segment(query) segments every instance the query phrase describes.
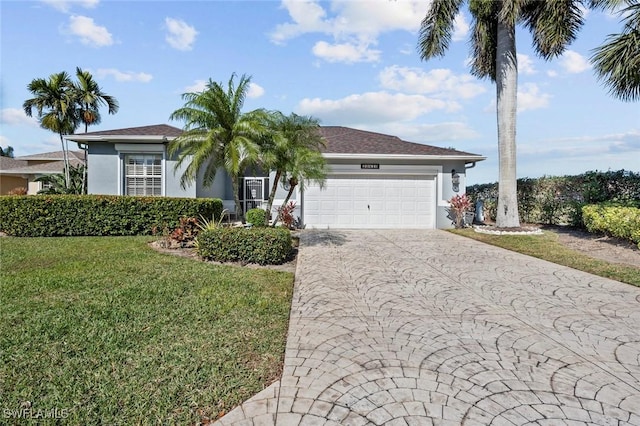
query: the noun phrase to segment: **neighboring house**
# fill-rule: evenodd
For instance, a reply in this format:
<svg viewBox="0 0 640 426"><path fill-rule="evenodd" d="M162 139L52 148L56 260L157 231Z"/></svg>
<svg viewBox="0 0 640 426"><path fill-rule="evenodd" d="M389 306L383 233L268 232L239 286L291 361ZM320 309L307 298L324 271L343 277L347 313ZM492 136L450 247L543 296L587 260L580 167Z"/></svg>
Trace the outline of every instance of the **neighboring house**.
<svg viewBox="0 0 640 426"><path fill-rule="evenodd" d="M328 165L328 176L323 190L313 183L303 192L297 189L292 198L297 203L297 214L304 226L314 228L447 228L453 223L448 217L448 201L453 195L465 193L465 171L486 157L464 152L404 141L394 136L342 127L327 126L319 128L326 144L323 153ZM217 197L223 200L225 208L234 210L233 194L229 176L221 170L210 187L204 188L201 179L185 188L179 182L186 164L175 170L176 160L167 155L166 144L182 133L180 129L166 125L148 126L95 132L66 136L69 140L88 145L88 192L92 194L143 195L182 197ZM241 188L241 199L245 210L265 204L274 175L251 169L245 173ZM287 191L280 186L276 195L274 210L282 203Z"/></svg>
<svg viewBox="0 0 640 426"><path fill-rule="evenodd" d="M35 179L45 175L64 173L63 151L57 151L52 152L16 157L15 159L4 157L0 157L0 195L5 195L10 191L17 188L26 188L28 195L37 194L43 187L42 182L36 182ZM68 151L70 166L78 166L84 164L84 151Z"/></svg>

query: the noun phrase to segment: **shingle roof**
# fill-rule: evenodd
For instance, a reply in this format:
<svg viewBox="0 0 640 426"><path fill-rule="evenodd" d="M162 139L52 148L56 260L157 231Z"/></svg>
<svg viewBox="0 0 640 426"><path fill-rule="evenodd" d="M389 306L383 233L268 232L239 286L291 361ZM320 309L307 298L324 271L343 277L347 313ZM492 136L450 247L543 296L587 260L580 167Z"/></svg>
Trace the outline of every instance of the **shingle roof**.
<svg viewBox="0 0 640 426"><path fill-rule="evenodd" d="M321 152L328 154L354 154L401 155L472 156L477 155L461 151L405 141L395 136L338 126L321 126L320 131L326 143Z"/></svg>
<svg viewBox="0 0 640 426"><path fill-rule="evenodd" d="M25 161L20 160L9 157L0 156L0 170L5 170L26 166L28 163Z"/></svg>
<svg viewBox="0 0 640 426"><path fill-rule="evenodd" d="M43 160L62 160L64 157L62 151L56 151L52 152L42 153L17 157L16 160L26 160L30 161ZM84 151L72 151L68 151L69 159L84 159Z"/></svg>
<svg viewBox="0 0 640 426"><path fill-rule="evenodd" d="M104 136L108 135L129 136L157 136L178 137L182 132L182 130L178 128L164 124L160 124L158 125L154 125L117 129L84 133L73 135L76 136L86 135L91 136Z"/></svg>
<svg viewBox="0 0 640 426"><path fill-rule="evenodd" d="M23 165L16 167L4 168L4 165L0 166L0 172L7 175L45 174L63 173L64 169L64 161L53 161L45 163L32 165ZM75 158L71 158L69 162L71 166L78 166L85 164L82 160Z"/></svg>

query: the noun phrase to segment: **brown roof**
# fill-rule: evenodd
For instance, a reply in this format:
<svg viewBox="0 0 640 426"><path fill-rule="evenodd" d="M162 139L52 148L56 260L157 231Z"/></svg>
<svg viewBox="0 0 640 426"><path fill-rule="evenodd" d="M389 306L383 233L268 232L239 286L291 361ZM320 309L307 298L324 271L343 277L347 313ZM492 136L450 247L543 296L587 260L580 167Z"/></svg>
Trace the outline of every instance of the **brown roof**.
<svg viewBox="0 0 640 426"><path fill-rule="evenodd" d="M409 155L460 156L472 156L477 155L457 150L438 147L405 141L395 136L338 126L321 126L320 131L325 141L326 145L322 150L323 153L330 154L346 154Z"/></svg>
<svg viewBox="0 0 640 426"><path fill-rule="evenodd" d="M5 170L20 167L26 166L28 163L25 161L20 160L16 159L10 157L0 156L0 170Z"/></svg>
<svg viewBox="0 0 640 426"><path fill-rule="evenodd" d="M7 175L50 174L63 173L64 169L64 161L53 161L45 163L32 165L24 165L8 168L0 167L0 172L1 172ZM82 160L75 158L70 158L69 164L74 167L85 164Z"/></svg>
<svg viewBox="0 0 640 426"><path fill-rule="evenodd" d="M15 159L20 160L34 161L39 160L49 160L53 161L58 160L63 160L64 156L62 151L55 151L53 152L41 153L23 156L18 157ZM84 151L73 151L69 150L68 153L70 160L74 159L84 159Z"/></svg>
<svg viewBox="0 0 640 426"><path fill-rule="evenodd" d="M102 136L100 135L108 136L114 135L125 136L157 136L178 137L182 132L182 130L178 128L164 124L157 125L153 125L118 129L112 130L98 131L79 134L75 134L74 136L89 135Z"/></svg>

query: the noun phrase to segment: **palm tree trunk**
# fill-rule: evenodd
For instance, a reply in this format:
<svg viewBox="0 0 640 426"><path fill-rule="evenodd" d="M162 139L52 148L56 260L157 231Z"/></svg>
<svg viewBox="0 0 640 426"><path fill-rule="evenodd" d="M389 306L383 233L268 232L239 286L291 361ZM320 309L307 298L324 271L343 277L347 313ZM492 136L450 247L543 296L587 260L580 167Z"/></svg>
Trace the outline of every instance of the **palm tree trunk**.
<svg viewBox="0 0 640 426"><path fill-rule="evenodd" d="M277 190L277 186L281 176L281 171L277 169L274 179L270 193L267 205L267 213L265 219L266 222L265 225L269 226L269 221L271 217L271 211L275 197L276 192ZM276 219L277 221L277 216Z"/></svg>
<svg viewBox="0 0 640 426"><path fill-rule="evenodd" d="M60 131L59 135L61 143L63 156L64 172L65 182L66 188L70 188L70 169L69 165L68 152L66 148L64 139L61 132Z"/></svg>
<svg viewBox="0 0 640 426"><path fill-rule="evenodd" d="M515 33L515 26L498 23L496 66L497 114L497 122L499 161L499 183L498 206L495 224L499 227L520 227L517 194L516 156L516 119L517 97L517 67Z"/></svg>
<svg viewBox="0 0 640 426"><path fill-rule="evenodd" d="M290 181L290 188L286 197L282 205L282 206L286 206L288 203L292 195L297 184L298 183L294 182L291 185L292 181L291 179ZM272 226L275 227L277 223L279 218L279 213L274 220Z"/></svg>
<svg viewBox="0 0 640 426"><path fill-rule="evenodd" d="M240 203L239 194L239 176L232 176L232 187L234 195L234 199L236 210L236 219L241 220L244 224L244 212L242 211L242 207Z"/></svg>

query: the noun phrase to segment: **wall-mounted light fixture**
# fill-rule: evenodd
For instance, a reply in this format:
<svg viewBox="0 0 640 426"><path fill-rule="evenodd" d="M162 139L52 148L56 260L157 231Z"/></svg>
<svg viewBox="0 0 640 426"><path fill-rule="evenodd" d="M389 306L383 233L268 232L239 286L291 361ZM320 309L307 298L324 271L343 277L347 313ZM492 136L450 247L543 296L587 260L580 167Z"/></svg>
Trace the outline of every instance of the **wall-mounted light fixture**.
<svg viewBox="0 0 640 426"><path fill-rule="evenodd" d="M458 173L454 170L456 169L452 169L451 172L452 188L454 192L459 192L460 177Z"/></svg>

